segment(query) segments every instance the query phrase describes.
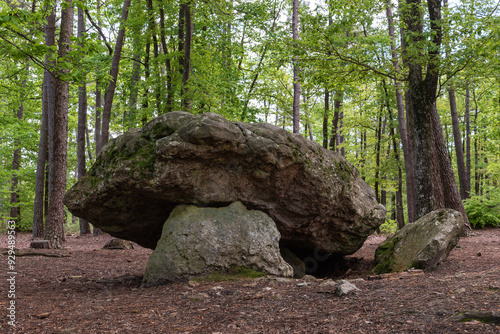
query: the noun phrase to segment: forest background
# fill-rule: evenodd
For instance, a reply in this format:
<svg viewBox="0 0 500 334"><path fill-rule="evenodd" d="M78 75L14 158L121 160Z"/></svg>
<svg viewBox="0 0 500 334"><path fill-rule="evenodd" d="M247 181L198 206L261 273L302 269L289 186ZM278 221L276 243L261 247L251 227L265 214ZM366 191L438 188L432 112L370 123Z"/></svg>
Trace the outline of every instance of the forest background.
<svg viewBox="0 0 500 334"><path fill-rule="evenodd" d="M497 188L500 170L500 32L499 2L491 1L408 1L328 0L311 2L294 0L215 0L211 1L189 0L166 1L158 0L40 0L26 1L1 0L0 5L0 107L0 215L2 223L14 218L19 229L33 232L34 236L56 239L51 246L60 247L62 225L73 220L62 204L63 192L83 176L109 138L141 126L156 116L175 110L184 110L194 113L215 112L231 120L271 123L302 135L342 154L359 169L361 176L374 188L378 201L388 208L387 222L381 229L392 231L421 215L416 208L410 180L420 177L418 161L411 173L411 143L419 122L412 114L416 69L435 79L431 105L438 113L445 149L442 153L448 157L471 224L476 227L500 226L500 192ZM88 223L79 221L80 233L91 233ZM419 156L426 151L416 147L414 155Z"/></svg>

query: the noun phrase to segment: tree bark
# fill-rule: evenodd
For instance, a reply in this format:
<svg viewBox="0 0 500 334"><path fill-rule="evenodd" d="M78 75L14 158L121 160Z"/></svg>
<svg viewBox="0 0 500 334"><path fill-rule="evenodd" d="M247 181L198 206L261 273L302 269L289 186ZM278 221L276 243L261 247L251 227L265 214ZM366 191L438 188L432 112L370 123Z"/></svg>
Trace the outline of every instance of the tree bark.
<svg viewBox="0 0 500 334"><path fill-rule="evenodd" d="M78 180L80 180L86 175L86 167L85 144L87 124L87 97L86 80L84 79L80 84L78 88L78 118L77 141L77 158ZM85 20L83 8L78 8L78 31L77 36L80 40L84 38L85 28ZM80 234L90 234L90 224L84 219L79 217Z"/></svg>
<svg viewBox="0 0 500 334"><path fill-rule="evenodd" d="M109 127L112 107L119 69L119 64L123 46L126 29L125 25L128 15L128 10L130 6L131 0L124 0L122 10L120 28L114 50L110 72L111 79L108 85L108 88L105 94L102 123L101 148L109 141Z"/></svg>
<svg viewBox="0 0 500 334"><path fill-rule="evenodd" d="M158 80L155 80L154 84L155 88L155 98L156 108L157 114L161 114L162 106L161 108L162 96L162 86L158 67L159 47L156 30L156 25L154 9L152 0L147 1L149 19L148 20L148 28L150 32L153 43L153 50L154 60L153 64L156 70L155 73L158 77Z"/></svg>
<svg viewBox="0 0 500 334"><path fill-rule="evenodd" d="M338 145L337 145L339 133L339 121L342 102L342 95L337 91L335 92L334 101L334 117L332 121L332 126L330 144L330 149L338 152Z"/></svg>
<svg viewBox="0 0 500 334"><path fill-rule="evenodd" d="M192 15L194 4L190 1L188 1L184 10L185 18L185 30L184 51L183 66L182 89L182 106L184 110L191 110L191 99L188 84L190 78L191 72L191 60L192 42L194 27L194 23Z"/></svg>
<svg viewBox="0 0 500 334"><path fill-rule="evenodd" d="M324 105L325 105L323 121L323 147L328 150L328 127L329 105L329 99L330 94L328 89L325 89L324 98Z"/></svg>
<svg viewBox="0 0 500 334"><path fill-rule="evenodd" d="M173 93L174 95L173 88L173 73L170 59L168 55L168 49L166 41L165 32L165 25L164 21L165 15L164 13L163 2L159 1L160 21L160 35L163 52L165 56L165 63L167 75L167 81L166 108L166 112L171 112L173 109Z"/></svg>
<svg viewBox="0 0 500 334"><path fill-rule="evenodd" d="M45 239L48 240L51 248L63 248L64 230L63 232L64 214L64 208L63 199L66 188L67 152L68 105L69 103L69 83L66 75L70 72L66 69L60 69L56 81L56 99L53 124L54 128L53 137L48 140L53 142L53 160L50 162L52 166L50 173L50 182L53 186L49 194L49 203L48 214L45 232ZM60 33L58 47L58 59L64 59L70 48L70 40L73 24L74 11L72 0L66 0L61 13L61 18Z"/></svg>
<svg viewBox="0 0 500 334"><path fill-rule="evenodd" d="M403 154L405 166L406 177L407 199L408 218L409 222L415 221L415 200L416 194L414 170L412 151L409 146L406 126L405 113L405 107L402 92L401 82L395 80L395 90L398 114L398 129L400 136L403 149ZM395 41L395 34L392 10L389 0L386 4L386 13L388 24L389 35L391 39L391 54L393 63L396 73L400 73L399 61Z"/></svg>
<svg viewBox="0 0 500 334"><path fill-rule="evenodd" d="M44 196L48 194L48 178L45 177L48 170L48 135L49 111L53 110L55 94L54 90L55 86L55 77L45 68L44 73L42 89L42 120L40 132L40 137L37 162L34 205L32 233L33 238L39 238L43 237L44 231L44 212L47 213L47 210L44 210ZM47 21L44 25L45 35L45 43L48 47L55 45L55 24L56 18L54 9L52 7L51 14L47 17ZM50 55L46 55L45 60L46 68L51 67Z"/></svg>
<svg viewBox="0 0 500 334"><path fill-rule="evenodd" d="M465 225L470 229L470 224L461 199L455 179L451 163L446 146L438 113L437 108L434 106L431 116L433 138L438 160L438 167L443 195L444 206L439 205L434 209L446 208L450 208L462 213Z"/></svg>
<svg viewBox="0 0 500 334"><path fill-rule="evenodd" d="M454 140L456 157L460 188L460 195L462 200L468 198L467 183L467 177L463 150L457 109L455 92L454 88L450 88L448 94L449 92L449 98Z"/></svg>
<svg viewBox="0 0 500 334"><path fill-rule="evenodd" d="M294 83L293 85L294 89L293 102L293 133L300 133L300 100L301 88L299 75L298 58L297 52L298 30L298 12L299 0L293 0L292 25L292 36L294 41L294 45L295 55L293 59L293 79Z"/></svg>
<svg viewBox="0 0 500 334"><path fill-rule="evenodd" d="M467 177L466 186L466 190L467 198L471 197L470 196L471 186L471 145L470 138L471 134L470 123L470 95L469 86L467 82L466 86L465 109L465 115L466 137L466 179Z"/></svg>
<svg viewBox="0 0 500 334"><path fill-rule="evenodd" d="M433 141L431 129L431 119L436 99L437 85L439 77L437 62L442 39L442 35L440 23L441 19L441 0L428 0L428 8L433 48L428 51L425 78L423 74L423 68L420 57L415 55L415 51L406 54L406 62L409 68L408 77L409 75L407 114L410 126L408 128L413 132L407 137L412 140L414 156L416 191L416 219L434 210L434 190L432 182L432 163L433 159L432 152L432 145ZM411 42L413 47L422 41L423 25L423 12L421 8L421 0L409 0L407 4L407 12L403 14L404 19L407 30L407 37Z"/></svg>

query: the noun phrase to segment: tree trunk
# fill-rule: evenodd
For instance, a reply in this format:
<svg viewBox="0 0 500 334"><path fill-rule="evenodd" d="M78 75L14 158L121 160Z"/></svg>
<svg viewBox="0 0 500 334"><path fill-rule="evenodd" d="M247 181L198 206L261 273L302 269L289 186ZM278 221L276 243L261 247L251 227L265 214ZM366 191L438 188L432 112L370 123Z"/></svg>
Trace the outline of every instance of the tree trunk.
<svg viewBox="0 0 500 334"><path fill-rule="evenodd" d="M87 99L86 80L84 79L78 88L79 92L78 97L78 119L77 142L77 158L78 180L80 180L86 175L85 141L87 125ZM85 28L85 23L84 12L82 8L78 8L78 38L80 39L84 38ZM79 218L80 234L90 234L90 227L88 222L84 218Z"/></svg>
<svg viewBox="0 0 500 334"><path fill-rule="evenodd" d="M162 94L162 87L158 65L159 49L158 41L156 31L156 23L154 9L152 0L147 1L149 19L148 20L148 28L150 32L153 43L153 50L154 60L153 64L156 70L155 73L158 77L158 80L155 80L154 84L155 88L155 98L156 108L157 114L161 114L162 106L161 108Z"/></svg>
<svg viewBox="0 0 500 334"><path fill-rule="evenodd" d="M47 210L44 210L44 196L48 194L48 180L45 176L48 169L48 133L49 111L53 110L55 94L54 90L55 86L55 77L45 68L44 73L42 89L42 120L40 132L40 139L38 152L36 176L33 220L32 233L32 238L42 238L44 233L44 212L47 213ZM51 13L47 18L47 23L44 24L45 36L45 42L46 46L51 46L55 45L55 25L56 17L53 7ZM46 55L45 62L47 68L52 66L49 60L50 55Z"/></svg>
<svg viewBox="0 0 500 334"><path fill-rule="evenodd" d="M324 105L325 105L323 121L323 147L328 150L328 131L329 101L329 90L325 88L324 99Z"/></svg>
<svg viewBox="0 0 500 334"><path fill-rule="evenodd" d="M190 1L188 1L184 11L185 15L185 32L184 51L183 66L182 89L182 106L184 110L191 110L191 99L188 84L190 78L191 72L191 60L192 42L194 26L194 23L192 15L194 4Z"/></svg>
<svg viewBox="0 0 500 334"><path fill-rule="evenodd" d="M69 102L69 84L67 76L70 71L61 68L56 79L56 99L54 115L54 129L53 136L48 140L53 142L53 160L50 162L52 166L50 173L50 182L53 186L49 194L49 203L48 214L45 232L45 239L48 240L51 248L62 248L64 236L63 226L64 220L64 208L63 199L66 189L67 151L68 106ZM70 40L73 24L74 11L72 0L67 0L61 12L61 18L60 33L58 47L58 59L64 59L70 48Z"/></svg>
<svg viewBox="0 0 500 334"><path fill-rule="evenodd" d="M163 2L159 1L160 19L160 35L163 52L165 56L165 63L167 75L167 80L166 85L167 83L166 106L166 112L171 112L173 109L173 86L172 79L173 81L173 76L170 59L168 55L168 51L165 34L165 25L164 21L165 17L163 5Z"/></svg>
<svg viewBox="0 0 500 334"><path fill-rule="evenodd" d="M124 0L121 17L120 29L117 38L113 55L110 73L111 78L107 90L105 94L104 103L102 123L101 148L109 141L109 128L111 112L119 69L119 64L123 46L126 29L125 25L128 15L128 11L131 1L132 0Z"/></svg>
<svg viewBox="0 0 500 334"><path fill-rule="evenodd" d="M375 174L375 180L374 189L376 197L377 202L380 202L379 190L380 158L381 145L382 123L382 110L380 110L378 115L377 118L376 139L375 150L376 159Z"/></svg>
<svg viewBox="0 0 500 334"><path fill-rule="evenodd" d="M141 77L140 70L140 55L139 50L137 50L138 45L140 45L138 38L134 38L133 49L134 49L132 59L133 57L133 61L132 74L130 84L130 95L129 99L128 108L124 113L124 123L126 128L132 127L134 123L137 110L137 103L139 87L139 82Z"/></svg>
<svg viewBox="0 0 500 334"><path fill-rule="evenodd" d="M465 115L466 137L466 145L465 143L466 151L466 179L467 177L466 186L466 190L467 198L471 197L470 196L471 186L471 145L470 138L471 134L470 123L470 95L469 86L467 82L466 86L465 109Z"/></svg>
<svg viewBox="0 0 500 334"><path fill-rule="evenodd" d="M19 181L18 176L20 161L20 142L17 137L14 141L14 148L12 168L11 189L11 198L10 203L11 207L10 212L10 219L14 220L17 224L19 221L20 214L19 201L19 196L18 185ZM22 100L17 112L17 118L20 122L22 120L24 108L24 104ZM27 81L25 78L22 83L22 87L25 87Z"/></svg>
<svg viewBox="0 0 500 334"><path fill-rule="evenodd" d="M457 110L455 92L454 88L450 88L448 94L449 92L449 98L454 140L456 156L457 160L457 165L460 187L460 191L461 199L465 199L468 198L467 185L467 177L464 159L460 129Z"/></svg>
<svg viewBox="0 0 500 334"><path fill-rule="evenodd" d="M296 53L293 59L293 78L294 82L293 86L294 88L293 103L293 133L300 133L300 98L301 90L299 74L298 60L298 56ZM299 0L293 0L292 26L292 34L294 42L294 46L295 54L297 51L297 42L299 38L298 35L298 12Z"/></svg>
<svg viewBox="0 0 500 334"><path fill-rule="evenodd" d="M434 142L434 147L435 147L438 159L438 168L440 176L441 185L443 192L443 199L444 205L442 206L436 207L436 209L445 208L450 208L462 213L465 225L470 229L470 225L458 189L455 179L450 159L446 147L437 109L435 106L431 115L432 121L432 131Z"/></svg>
<svg viewBox="0 0 500 334"><path fill-rule="evenodd" d="M478 114L478 108L477 101L475 96L475 92L473 89L473 99L475 104L474 125L474 148L475 170L475 195L480 195L480 178L479 167L480 169L479 162L479 148L478 137L479 139L477 122Z"/></svg>
<svg viewBox="0 0 500 334"><path fill-rule="evenodd" d="M398 129L400 136L403 149L403 154L405 165L406 177L407 199L408 218L409 222L415 221L415 200L416 194L414 170L412 151L409 146L405 118L405 109L404 100L402 94L401 82L395 81L396 90L395 91L397 103L398 117ZM392 10L389 0L386 4L386 14L388 21L389 33L391 40L391 54L393 63L396 73L400 73L399 61L395 41L395 34Z"/></svg>
<svg viewBox="0 0 500 334"><path fill-rule="evenodd" d="M332 121L332 126L330 144L330 149L338 152L338 144L337 146L338 138L339 122L341 106L341 100L342 96L336 90L334 98L334 117Z"/></svg>
<svg viewBox="0 0 500 334"><path fill-rule="evenodd" d="M439 71L437 63L442 39L442 35L440 23L441 19L441 0L428 0L428 10L433 48L427 52L426 74L424 78L421 58L414 52L406 53L406 62L409 68L408 76L409 80L407 112L409 127L412 133L407 136L411 139L414 156L416 191L416 219L434 210L434 190L432 182L432 163L433 159L432 152L432 145L433 141L431 129L431 119L436 99L437 85L439 77ZM422 41L423 25L423 12L421 8L421 0L407 1L407 11L403 15L407 31L406 36L413 46L417 45Z"/></svg>

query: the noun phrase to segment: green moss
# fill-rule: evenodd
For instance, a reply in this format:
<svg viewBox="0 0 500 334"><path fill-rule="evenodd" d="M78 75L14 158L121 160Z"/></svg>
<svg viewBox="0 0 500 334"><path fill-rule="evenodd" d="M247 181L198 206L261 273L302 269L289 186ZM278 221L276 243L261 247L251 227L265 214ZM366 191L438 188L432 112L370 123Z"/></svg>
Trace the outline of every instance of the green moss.
<svg viewBox="0 0 500 334"><path fill-rule="evenodd" d="M166 124L162 123L163 122L159 122L155 124L154 124L152 128L148 131L144 131L142 134L142 137L151 141L156 141L156 140L170 135L176 131L172 128Z"/></svg>
<svg viewBox="0 0 500 334"><path fill-rule="evenodd" d="M256 271L243 266L234 266L236 265L230 267L226 270L221 270L215 271L206 276L202 276L192 279L197 282L213 282L232 281L240 279L244 279L255 278L266 276L266 274L262 272Z"/></svg>
<svg viewBox="0 0 500 334"><path fill-rule="evenodd" d="M378 274L389 273L393 271L394 259L394 250L396 245L399 241L399 238L393 237L383 242L377 249L375 253L375 263L377 263L373 271Z"/></svg>

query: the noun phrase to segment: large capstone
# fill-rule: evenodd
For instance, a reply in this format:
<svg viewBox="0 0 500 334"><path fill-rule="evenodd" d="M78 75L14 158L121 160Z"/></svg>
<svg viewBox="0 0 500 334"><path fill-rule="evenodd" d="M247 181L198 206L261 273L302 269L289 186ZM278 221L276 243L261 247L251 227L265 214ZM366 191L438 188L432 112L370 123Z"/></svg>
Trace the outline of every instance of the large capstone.
<svg viewBox="0 0 500 334"><path fill-rule="evenodd" d="M191 205L179 205L171 213L163 228L162 234L156 248L149 258L143 281L143 286L149 286L185 280L195 276L205 275L217 270L226 270L234 266L247 268L278 276L293 277L293 269L280 255L279 241L280 235L273 220L262 211L247 210L241 202L236 202L227 207L219 208L201 208Z"/></svg>
<svg viewBox="0 0 500 334"><path fill-rule="evenodd" d="M375 272L380 274L383 273L403 271L412 268L427 270L433 270L441 262L447 258L450 252L457 244L463 231L464 225L464 220L462 214L452 209L440 209L427 214L413 223L406 225L392 236L386 239L377 249L375 255Z"/></svg>
<svg viewBox="0 0 500 334"><path fill-rule="evenodd" d="M240 200L247 209L263 211L274 221L281 235L283 245L293 249L302 249L331 254L352 254L360 248L365 240L385 219L385 208L377 203L374 192L359 176L358 170L341 156L299 135L266 123L250 124L229 121L213 112L196 115L184 112L171 112L154 119L139 130L131 130L112 140L102 149L89 173L67 192L64 203L72 213L89 221L95 226L116 237L133 241L145 247L154 249L162 233L162 227L174 208L180 204L204 207L224 207Z"/></svg>

